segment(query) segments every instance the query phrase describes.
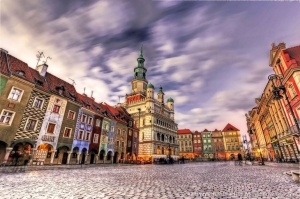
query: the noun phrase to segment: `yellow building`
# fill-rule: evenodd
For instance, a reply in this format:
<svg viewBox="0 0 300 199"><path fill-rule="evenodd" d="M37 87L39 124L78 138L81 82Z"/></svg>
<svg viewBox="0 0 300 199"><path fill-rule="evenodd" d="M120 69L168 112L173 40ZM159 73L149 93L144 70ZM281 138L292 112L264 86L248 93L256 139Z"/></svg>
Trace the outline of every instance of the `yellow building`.
<svg viewBox="0 0 300 199"><path fill-rule="evenodd" d="M188 159L193 158L194 158L193 147L193 136L192 132L188 129L181 129L177 131L178 133L179 152L179 156L182 157L182 156Z"/></svg>
<svg viewBox="0 0 300 199"><path fill-rule="evenodd" d="M225 157L228 161L229 160L233 158L237 158L238 153L241 153L242 155L242 143L239 129L228 123L222 131L223 135L223 141L225 149Z"/></svg>

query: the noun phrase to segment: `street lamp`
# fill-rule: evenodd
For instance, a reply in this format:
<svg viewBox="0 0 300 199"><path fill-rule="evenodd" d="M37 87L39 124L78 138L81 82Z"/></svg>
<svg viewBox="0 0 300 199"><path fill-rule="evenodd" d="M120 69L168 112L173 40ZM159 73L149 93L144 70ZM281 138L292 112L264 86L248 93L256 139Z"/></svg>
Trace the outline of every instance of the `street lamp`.
<svg viewBox="0 0 300 199"><path fill-rule="evenodd" d="M275 100L279 100L283 98L283 97L284 96L280 95L280 91L282 90L288 105L294 121L299 135L300 135L300 130L298 122L296 118L293 110L287 95L286 93L286 89L284 85L283 86L281 79L283 78L275 74L272 74L268 76L268 79L272 81L273 91L272 90L274 97ZM280 81L280 85L279 86L275 86L274 79L278 79Z"/></svg>
<svg viewBox="0 0 300 199"><path fill-rule="evenodd" d="M256 139L257 143L257 144L259 148L258 150L259 150L261 161L262 159L262 165L265 165L264 160L262 156L262 155L259 143L257 137L255 130L256 129L250 129L249 132L250 135L253 135L253 133Z"/></svg>

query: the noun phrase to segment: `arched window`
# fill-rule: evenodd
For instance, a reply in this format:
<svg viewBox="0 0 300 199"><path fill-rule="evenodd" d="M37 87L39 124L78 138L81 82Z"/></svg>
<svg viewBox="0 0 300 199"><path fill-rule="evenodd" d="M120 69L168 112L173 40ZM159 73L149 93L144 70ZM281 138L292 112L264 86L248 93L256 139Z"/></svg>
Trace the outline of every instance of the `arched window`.
<svg viewBox="0 0 300 199"><path fill-rule="evenodd" d="M160 141L160 135L161 134L157 133L157 140Z"/></svg>

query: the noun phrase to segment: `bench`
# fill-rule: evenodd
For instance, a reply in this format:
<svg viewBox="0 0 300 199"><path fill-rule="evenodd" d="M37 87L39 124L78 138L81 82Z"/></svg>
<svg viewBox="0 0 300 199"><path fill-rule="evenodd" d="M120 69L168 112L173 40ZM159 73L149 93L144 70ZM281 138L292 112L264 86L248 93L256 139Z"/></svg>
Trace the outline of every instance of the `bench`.
<svg viewBox="0 0 300 199"><path fill-rule="evenodd" d="M291 172L293 180L298 183L300 182L299 178L300 172L299 170L292 170Z"/></svg>

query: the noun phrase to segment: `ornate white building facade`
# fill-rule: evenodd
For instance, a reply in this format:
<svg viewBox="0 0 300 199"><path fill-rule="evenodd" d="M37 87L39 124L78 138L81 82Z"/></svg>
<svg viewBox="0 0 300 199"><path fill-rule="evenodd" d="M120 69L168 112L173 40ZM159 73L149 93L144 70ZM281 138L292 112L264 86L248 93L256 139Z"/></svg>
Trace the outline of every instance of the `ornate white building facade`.
<svg viewBox="0 0 300 199"><path fill-rule="evenodd" d="M164 93L161 86L157 94L157 99L155 99L154 94L155 89L153 85L147 81L146 76L147 70L144 66L145 59L143 57L142 50L137 60L138 66L134 68L134 77L131 82L132 86L132 90L130 94L126 94L125 101L122 105L126 108L129 114L134 118L135 124L140 129L139 140L139 148L138 157L147 160L155 158L166 157L170 154L173 158L177 159L179 152L177 140L177 131L178 127L174 119L174 101L171 97L167 99L167 103L165 104Z"/></svg>

